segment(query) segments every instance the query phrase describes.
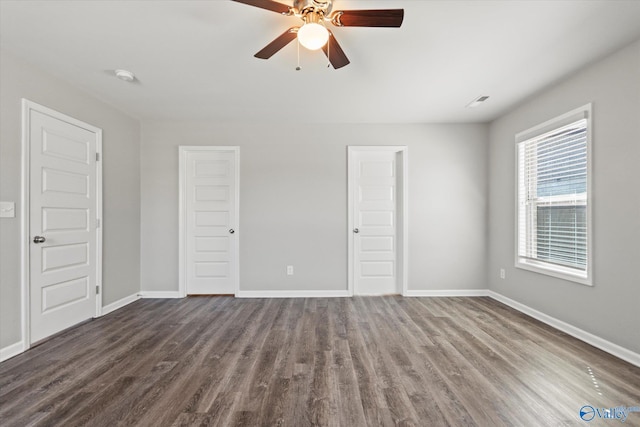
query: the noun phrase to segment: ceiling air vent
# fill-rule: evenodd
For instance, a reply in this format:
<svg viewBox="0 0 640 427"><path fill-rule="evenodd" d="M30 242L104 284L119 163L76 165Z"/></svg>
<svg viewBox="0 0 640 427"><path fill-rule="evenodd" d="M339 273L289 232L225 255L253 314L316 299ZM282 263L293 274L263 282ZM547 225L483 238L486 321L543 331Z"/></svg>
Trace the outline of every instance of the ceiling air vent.
<svg viewBox="0 0 640 427"><path fill-rule="evenodd" d="M478 106L484 102L488 99L489 99L489 96L480 96L478 97L468 104L467 103L466 108L473 108Z"/></svg>

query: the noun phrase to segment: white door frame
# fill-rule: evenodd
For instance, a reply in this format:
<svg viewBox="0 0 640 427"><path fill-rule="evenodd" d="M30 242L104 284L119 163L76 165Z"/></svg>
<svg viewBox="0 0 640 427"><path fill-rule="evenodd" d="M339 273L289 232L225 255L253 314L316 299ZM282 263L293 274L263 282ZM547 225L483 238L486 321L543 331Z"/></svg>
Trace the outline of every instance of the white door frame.
<svg viewBox="0 0 640 427"><path fill-rule="evenodd" d="M235 155L235 217L232 222L239 225L239 199L240 177L239 173L240 149L238 146L179 146L179 296L183 298L187 296L187 277L186 260L187 256L186 252L187 248L186 237L186 200L187 190L186 186L187 182L186 176L187 170L187 166L186 162L188 153L196 151L218 151L222 152L227 151L233 151ZM232 255L236 260L236 282L234 291L234 295L238 296L240 282L239 265L239 243ZM236 231L240 231L238 226Z"/></svg>
<svg viewBox="0 0 640 427"><path fill-rule="evenodd" d="M401 200L397 207L398 211L398 218L401 218L401 226L396 225L396 234L399 242L397 254L401 259L398 263L397 279L401 284L402 295L406 296L408 288L408 168L408 146L348 146L348 238L348 292L350 296L354 296L354 263L355 257L354 232L353 232L355 221L353 215L355 207L353 202L356 189L354 185L355 176L354 175L355 169L353 166L354 154L358 152L374 151L387 152L394 152L400 155L399 163L402 169L402 173L397 175L401 180L400 185L402 190L399 193Z"/></svg>
<svg viewBox="0 0 640 427"><path fill-rule="evenodd" d="M59 120L64 121L92 132L96 134L96 152L100 161L96 161L96 219L98 225L95 229L96 237L96 252L95 256L96 268L95 282L98 290L96 297L95 317L99 317L102 313L102 202L102 129L96 127L49 108L23 98L22 103L22 168L21 191L21 270L22 338L25 350L31 347L30 324L30 259L29 252L31 243L30 238L30 170L31 138L30 134L31 116L31 111L36 111Z"/></svg>

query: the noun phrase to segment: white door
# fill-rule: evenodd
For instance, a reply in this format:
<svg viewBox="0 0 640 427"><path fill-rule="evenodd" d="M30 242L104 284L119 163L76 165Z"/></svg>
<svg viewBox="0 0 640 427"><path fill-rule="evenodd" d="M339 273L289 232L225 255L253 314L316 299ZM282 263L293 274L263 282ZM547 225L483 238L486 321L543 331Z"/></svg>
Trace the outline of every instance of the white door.
<svg viewBox="0 0 640 427"><path fill-rule="evenodd" d="M239 151L237 147L180 147L181 207L181 260L180 264L181 294L201 295L224 294L235 294L238 281L238 160Z"/></svg>
<svg viewBox="0 0 640 427"><path fill-rule="evenodd" d="M405 184L403 186L404 172L404 165L397 151L405 147L374 148L358 147L350 147L349 155L350 197L351 258L350 265L353 292L358 295L398 294L403 292L404 264L403 260L405 239L403 232L405 222L403 204Z"/></svg>
<svg viewBox="0 0 640 427"><path fill-rule="evenodd" d="M73 325L96 316L97 299L96 292L98 265L98 194L96 154L101 136L100 130L33 104L26 104L25 112L28 124L29 186L29 307L30 343L38 341Z"/></svg>

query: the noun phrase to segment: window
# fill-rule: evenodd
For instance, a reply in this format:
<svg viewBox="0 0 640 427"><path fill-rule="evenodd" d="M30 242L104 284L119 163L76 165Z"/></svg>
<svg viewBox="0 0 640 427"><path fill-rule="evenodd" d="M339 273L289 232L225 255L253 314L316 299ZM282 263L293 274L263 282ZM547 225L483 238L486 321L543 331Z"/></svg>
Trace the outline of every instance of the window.
<svg viewBox="0 0 640 427"><path fill-rule="evenodd" d="M517 243L516 266L522 268L591 285L591 246L589 181L590 177L590 106L586 106L516 135L518 176L517 191Z"/></svg>

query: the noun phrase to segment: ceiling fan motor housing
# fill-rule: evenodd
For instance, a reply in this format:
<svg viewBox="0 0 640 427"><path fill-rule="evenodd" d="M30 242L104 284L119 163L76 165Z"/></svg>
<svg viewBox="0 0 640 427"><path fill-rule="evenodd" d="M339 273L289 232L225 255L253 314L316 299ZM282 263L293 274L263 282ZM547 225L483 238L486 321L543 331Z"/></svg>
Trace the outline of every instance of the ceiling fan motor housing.
<svg viewBox="0 0 640 427"><path fill-rule="evenodd" d="M322 15L324 17L329 15L332 9L332 0L294 0L293 4L293 8L295 15L301 17L311 12Z"/></svg>

